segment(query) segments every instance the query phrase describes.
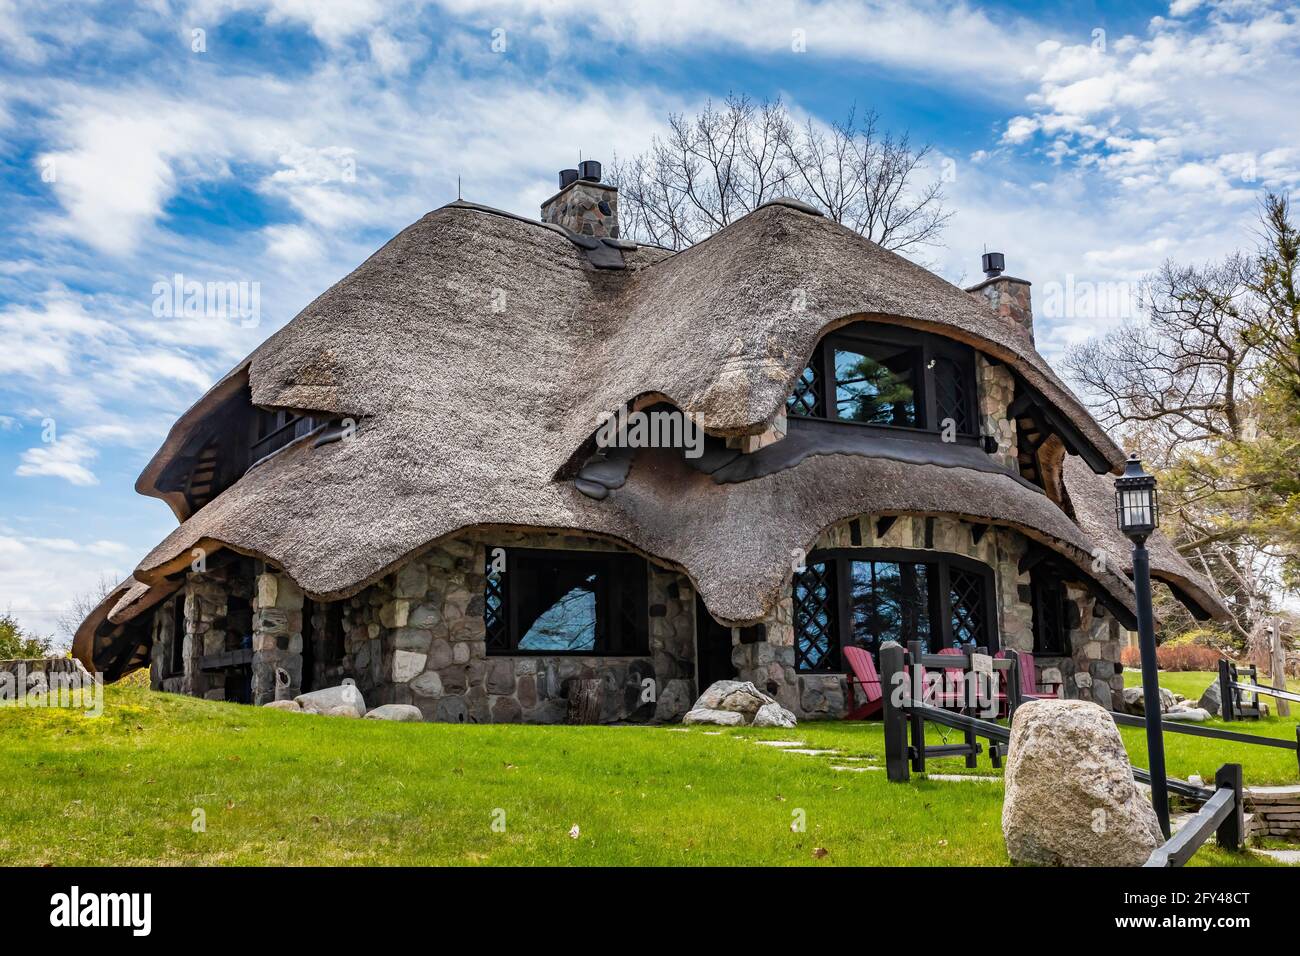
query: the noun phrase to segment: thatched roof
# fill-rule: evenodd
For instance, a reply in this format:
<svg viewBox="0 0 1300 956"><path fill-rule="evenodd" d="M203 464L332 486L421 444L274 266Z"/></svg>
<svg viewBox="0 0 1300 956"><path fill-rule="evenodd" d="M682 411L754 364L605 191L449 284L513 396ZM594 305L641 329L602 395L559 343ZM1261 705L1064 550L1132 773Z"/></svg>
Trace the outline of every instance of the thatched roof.
<svg viewBox="0 0 1300 956"><path fill-rule="evenodd" d="M1097 475L1075 458L1068 457L1063 472L1063 481L1076 522L1125 574L1132 574L1132 544L1118 529L1115 513L1115 491L1112 478ZM1152 577L1167 583L1182 602L1199 619L1226 620L1229 612L1216 595L1210 582L1193 568L1164 535L1158 531L1147 540Z"/></svg>
<svg viewBox="0 0 1300 956"><path fill-rule="evenodd" d="M625 269L595 268L586 252L554 228L457 202L432 212L406 229L269 339L181 418L136 485L145 493L207 413L247 383L255 404L350 416L361 421L354 438L319 446L306 438L259 465L192 517L173 496L182 525L143 560L134 576L151 585L187 564L192 546L224 546L280 564L309 592L323 599L353 593L438 538L475 525L525 525L605 534L688 572L718 618L752 622L770 611L788 574L790 549L809 546L822 528L854 513L963 513L978 521L1014 526L1083 565L1092 544L1050 500L1006 475L842 454L815 455L786 470L734 484L718 484L669 455L639 453L626 485L603 501L588 500L567 480L586 457L599 416L635 398L666 400L698 416L710 434L759 433L780 409L818 340L829 329L861 319L903 324L961 339L1009 365L1067 416L1099 457L1118 467L1123 456L1020 332L991 313L983 302L833 222L785 204L769 204L683 253L620 247ZM1113 576L1101 582L1122 602L1130 601L1127 580ZM141 604L120 602L108 619L123 620Z"/></svg>

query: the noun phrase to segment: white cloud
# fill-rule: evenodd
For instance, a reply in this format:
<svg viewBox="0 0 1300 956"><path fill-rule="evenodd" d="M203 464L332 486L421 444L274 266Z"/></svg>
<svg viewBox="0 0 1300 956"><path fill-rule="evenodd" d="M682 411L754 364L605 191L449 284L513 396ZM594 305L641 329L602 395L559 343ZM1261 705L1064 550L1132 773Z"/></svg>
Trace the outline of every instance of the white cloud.
<svg viewBox="0 0 1300 956"><path fill-rule="evenodd" d="M135 563L128 547L120 542L102 539L81 542L70 539L22 535L10 529L0 527L0 612L14 614L26 629L39 636L54 636L59 646L66 646L68 637L60 632L59 620L69 609L75 599L97 597L106 585L110 587L125 577Z"/></svg>
<svg viewBox="0 0 1300 956"><path fill-rule="evenodd" d="M98 452L81 436L74 433L64 436L59 436L54 441L27 449L20 455L20 463L13 473L20 477L40 477L45 476L61 478L74 485L87 486L98 484L99 480L85 464L96 459Z"/></svg>

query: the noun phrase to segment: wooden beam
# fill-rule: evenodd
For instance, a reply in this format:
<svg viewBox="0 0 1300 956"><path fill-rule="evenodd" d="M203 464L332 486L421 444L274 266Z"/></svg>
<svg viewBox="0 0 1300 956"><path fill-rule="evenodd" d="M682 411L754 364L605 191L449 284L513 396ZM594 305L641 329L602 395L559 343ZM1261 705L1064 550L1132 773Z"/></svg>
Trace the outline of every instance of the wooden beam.
<svg viewBox="0 0 1300 956"><path fill-rule="evenodd" d="M989 527L987 524L973 524L971 527L971 536L973 544L979 544Z"/></svg>
<svg viewBox="0 0 1300 956"><path fill-rule="evenodd" d="M898 517L890 515L879 518L876 523L876 533L877 539L883 538L893 526Z"/></svg>

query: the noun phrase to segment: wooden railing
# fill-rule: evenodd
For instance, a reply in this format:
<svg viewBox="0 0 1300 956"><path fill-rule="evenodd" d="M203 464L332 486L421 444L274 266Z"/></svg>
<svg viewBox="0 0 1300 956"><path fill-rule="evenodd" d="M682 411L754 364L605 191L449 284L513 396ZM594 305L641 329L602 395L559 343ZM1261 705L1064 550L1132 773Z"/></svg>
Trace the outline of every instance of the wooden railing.
<svg viewBox="0 0 1300 956"><path fill-rule="evenodd" d="M1205 738L1288 750L1296 754L1298 772L1300 772L1300 724L1296 728L1296 741L1237 732L1176 721L1161 720L1162 731ZM1147 722L1141 717L1112 711L1111 715L1116 723L1128 726L1145 727Z"/></svg>
<svg viewBox="0 0 1300 956"><path fill-rule="evenodd" d="M249 462L250 467L269 455L311 432L316 427L315 419L310 416L300 416L292 419L282 426L252 444L250 449Z"/></svg>
<svg viewBox="0 0 1300 956"><path fill-rule="evenodd" d="M1257 697L1261 694L1280 700L1300 703L1300 696L1287 690L1259 683L1256 664L1241 668L1227 659L1220 659L1218 668L1222 718L1227 721L1249 718L1257 719L1263 714ZM1249 677L1249 684L1239 680L1241 676ZM1245 694L1253 695L1250 703L1245 700ZM1300 736L1300 726L1296 729Z"/></svg>
<svg viewBox="0 0 1300 956"><path fill-rule="evenodd" d="M1213 835L1221 848L1238 851L1244 844L1244 813L1242 768L1240 764L1225 764L1216 772L1214 793L1194 816L1180 827L1169 840L1153 852L1146 863L1145 867L1182 867Z"/></svg>

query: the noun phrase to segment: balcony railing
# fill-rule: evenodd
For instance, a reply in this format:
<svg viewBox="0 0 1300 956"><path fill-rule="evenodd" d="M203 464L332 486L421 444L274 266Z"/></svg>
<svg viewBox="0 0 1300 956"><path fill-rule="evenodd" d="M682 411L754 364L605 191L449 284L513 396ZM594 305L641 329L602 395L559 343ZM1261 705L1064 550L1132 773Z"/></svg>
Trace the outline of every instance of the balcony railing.
<svg viewBox="0 0 1300 956"><path fill-rule="evenodd" d="M250 467L259 461L312 431L316 426L316 420L310 416L298 416L251 445L249 463Z"/></svg>

